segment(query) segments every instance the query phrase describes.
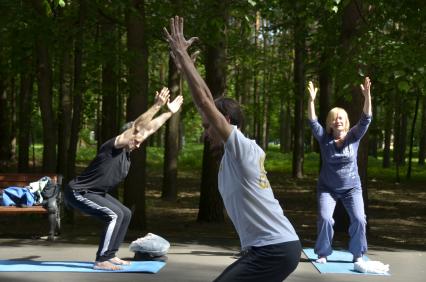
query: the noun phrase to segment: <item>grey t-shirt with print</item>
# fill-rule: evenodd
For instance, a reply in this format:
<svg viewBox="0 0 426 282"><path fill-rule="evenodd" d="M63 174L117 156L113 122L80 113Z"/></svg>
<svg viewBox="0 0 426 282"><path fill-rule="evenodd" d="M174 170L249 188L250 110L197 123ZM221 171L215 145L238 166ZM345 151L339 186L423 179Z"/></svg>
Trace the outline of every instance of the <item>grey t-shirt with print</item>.
<svg viewBox="0 0 426 282"><path fill-rule="evenodd" d="M264 167L265 153L254 141L247 138L234 126L233 130L224 145L224 154L220 164L218 184L220 193L223 199L226 210L233 223L240 238L242 249L252 246L262 246L286 242L299 240L294 228L286 217L279 203L275 198L267 177Z"/></svg>

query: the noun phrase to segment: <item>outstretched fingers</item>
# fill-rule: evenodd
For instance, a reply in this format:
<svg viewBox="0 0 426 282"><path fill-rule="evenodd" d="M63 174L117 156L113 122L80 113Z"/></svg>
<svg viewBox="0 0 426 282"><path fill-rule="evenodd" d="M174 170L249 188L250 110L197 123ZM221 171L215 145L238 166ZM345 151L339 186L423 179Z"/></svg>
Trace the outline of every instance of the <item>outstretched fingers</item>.
<svg viewBox="0 0 426 282"><path fill-rule="evenodd" d="M173 39L172 38L166 27L163 27L163 32L167 41L169 42Z"/></svg>
<svg viewBox="0 0 426 282"><path fill-rule="evenodd" d="M366 95L370 93L371 83L370 79L368 78L370 77L365 77L364 83L359 85L361 89L363 94Z"/></svg>
<svg viewBox="0 0 426 282"><path fill-rule="evenodd" d="M177 16L176 15L173 19L173 16L170 20L170 27L171 35L172 37L176 35L178 33L176 25Z"/></svg>
<svg viewBox="0 0 426 282"><path fill-rule="evenodd" d="M192 55L191 53L191 56L190 56L193 63L195 63L197 58L200 53L200 51L199 50L195 51Z"/></svg>
<svg viewBox="0 0 426 282"><path fill-rule="evenodd" d="M307 89L308 89L311 99L314 100L316 96L317 90L318 92L318 88L314 87L314 85L312 81L309 81Z"/></svg>
<svg viewBox="0 0 426 282"><path fill-rule="evenodd" d="M182 95L178 95L170 104L170 101L167 105L169 109L172 113L176 113L180 108L183 103L183 97Z"/></svg>
<svg viewBox="0 0 426 282"><path fill-rule="evenodd" d="M159 94L157 91L156 97L157 101L161 106L167 103L168 100L170 95L169 94L169 89L167 87L163 87L160 92Z"/></svg>
<svg viewBox="0 0 426 282"><path fill-rule="evenodd" d="M178 28L179 34L183 35L183 29L184 21L183 17L180 17L176 16L178 19Z"/></svg>

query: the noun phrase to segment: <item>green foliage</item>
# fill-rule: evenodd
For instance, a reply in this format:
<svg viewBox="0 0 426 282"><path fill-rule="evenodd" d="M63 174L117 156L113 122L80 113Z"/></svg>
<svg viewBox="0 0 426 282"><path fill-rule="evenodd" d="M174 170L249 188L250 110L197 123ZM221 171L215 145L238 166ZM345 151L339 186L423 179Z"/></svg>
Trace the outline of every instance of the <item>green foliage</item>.
<svg viewBox="0 0 426 282"><path fill-rule="evenodd" d="M179 170L185 171L190 170L201 170L203 149L203 145L194 143L187 143L183 148L179 154L178 164L179 166ZM159 147L147 147L147 161L149 170L154 170L158 171L163 169L163 161L164 149Z"/></svg>
<svg viewBox="0 0 426 282"><path fill-rule="evenodd" d="M268 102L269 142L281 138L282 109L292 113L294 105L293 81L294 61L294 36L305 36L306 46L305 70L307 80L318 81L319 70L327 69L332 81L331 103L341 97L349 97L353 86L359 84L363 76L370 75L373 82L373 100L375 115L370 134L383 136L386 110L393 110L395 103L402 103L410 124L414 115L412 110L417 93L424 97L426 54L426 20L423 1L375 0L360 1L336 0L315 1L311 0L295 1L269 0L222 1L210 0L176 1L166 6L164 1L148 0L144 2L145 14L145 38L149 47L148 62L149 79L148 102L152 103L153 93L167 83L169 56L167 44L163 38L162 27L168 27L168 18L177 14L185 16L185 37L197 36L201 39L190 48L203 51L196 65L203 77L206 45L225 38L227 95L241 101L247 123L246 132L250 137L254 127L254 121L263 122L264 104ZM83 113L80 136L87 146L79 152L80 161L88 160L94 154L89 134L98 128L102 97L102 70L106 62L114 62L114 73L118 76L117 91L121 97L116 108L124 109L129 91L127 63L144 54L136 54L127 50L126 15L139 12L130 9L127 1L86 1L87 7L83 30L78 29L80 1L40 0L42 11L36 10L35 1L18 1L8 0L0 2L0 77L15 114L19 112L20 78L22 72L30 71L34 78L32 107L30 124L34 143L42 142L41 114L39 108L36 62L36 41L43 37L49 45L48 54L52 69L53 117L59 111L61 87L73 93L73 62L77 36L81 31L83 40ZM182 128L186 143L180 155L180 165L186 167L197 166L200 162L202 150L198 146L202 131L200 117L194 106L186 84L183 84L184 103L182 113ZM266 165L273 171L291 171L291 155L282 155L276 146L271 146ZM343 25L348 18L347 9L353 3L358 4L356 28L350 31L350 42L343 42L348 32ZM316 155L310 153L305 156L305 173L317 173ZM62 86L60 80L64 54L69 56L69 83ZM162 151L151 148L154 167L161 166ZM114 25L114 31L110 33L101 31L104 24ZM417 124L415 138L415 146L423 129ZM16 127L16 118L10 114L10 127ZM259 102L254 101L255 84L259 97ZM413 176L424 173L414 168ZM122 111L120 121L124 120L126 112ZM307 29L298 31L299 25ZM379 175L379 169L371 173Z"/></svg>

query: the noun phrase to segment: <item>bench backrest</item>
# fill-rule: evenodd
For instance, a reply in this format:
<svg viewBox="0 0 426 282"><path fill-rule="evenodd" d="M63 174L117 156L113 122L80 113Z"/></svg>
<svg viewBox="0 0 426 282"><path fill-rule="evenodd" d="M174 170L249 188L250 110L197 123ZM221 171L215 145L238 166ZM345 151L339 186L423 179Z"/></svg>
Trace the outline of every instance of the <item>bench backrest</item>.
<svg viewBox="0 0 426 282"><path fill-rule="evenodd" d="M0 173L0 191L6 188L11 186L24 187L29 185L29 183L37 181L44 176L46 176L50 177L55 184L61 184L62 180L62 179L61 175L49 173L45 174L37 173Z"/></svg>

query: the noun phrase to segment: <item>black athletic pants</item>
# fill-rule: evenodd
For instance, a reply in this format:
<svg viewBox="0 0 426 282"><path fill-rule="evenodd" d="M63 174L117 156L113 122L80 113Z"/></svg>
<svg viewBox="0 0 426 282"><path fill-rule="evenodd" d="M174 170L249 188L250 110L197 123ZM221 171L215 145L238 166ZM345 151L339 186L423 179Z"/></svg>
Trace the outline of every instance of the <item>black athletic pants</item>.
<svg viewBox="0 0 426 282"><path fill-rule="evenodd" d="M104 229L101 235L99 246L96 256L96 261L105 261L115 257L120 245L124 239L131 217L131 211L115 198L107 193L90 191L82 191L78 192L70 189L66 189L65 194L65 200L68 205L84 213L94 217L104 222Z"/></svg>
<svg viewBox="0 0 426 282"><path fill-rule="evenodd" d="M225 271L213 281L242 281L265 282L280 282L286 279L296 268L300 260L301 252L302 248L301 247L300 241L293 241L283 243L270 245L259 247L251 247L242 257L225 269Z"/></svg>

